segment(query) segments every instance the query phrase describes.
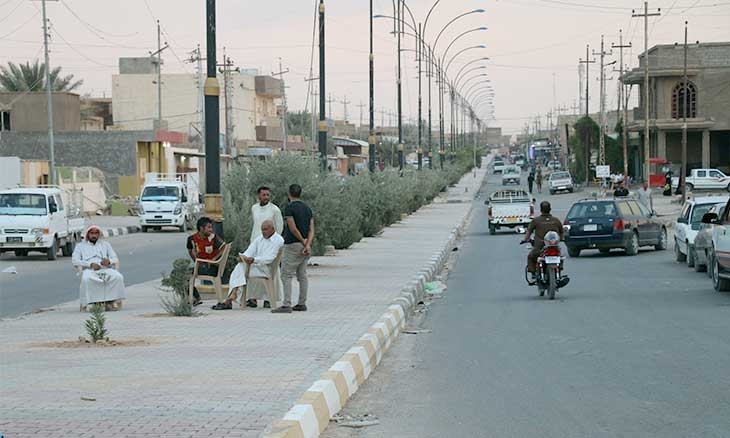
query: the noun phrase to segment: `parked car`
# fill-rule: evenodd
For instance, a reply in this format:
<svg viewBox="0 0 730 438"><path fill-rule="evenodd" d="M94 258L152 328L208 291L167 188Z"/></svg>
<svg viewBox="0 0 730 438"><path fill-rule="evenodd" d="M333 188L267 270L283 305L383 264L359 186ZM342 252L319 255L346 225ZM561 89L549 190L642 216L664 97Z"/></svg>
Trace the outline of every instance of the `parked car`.
<svg viewBox="0 0 730 438"><path fill-rule="evenodd" d="M489 206L488 211L488 222L490 234L493 235L501 228L514 228L520 226L528 225L534 219L534 201L526 191L522 189L506 189L493 192L484 204Z"/></svg>
<svg viewBox="0 0 730 438"><path fill-rule="evenodd" d="M705 190L720 189L730 191L730 176L728 176L719 170L715 169L693 169L690 174L686 179L687 190L692 191L696 189ZM675 176L672 180L672 187L676 188L679 182L679 178Z"/></svg>
<svg viewBox="0 0 730 438"><path fill-rule="evenodd" d="M521 172L520 168L515 165L510 165L504 167L502 174L502 185L513 184L521 185Z"/></svg>
<svg viewBox="0 0 730 438"><path fill-rule="evenodd" d="M703 219L702 223L714 225L712 228L712 246L708 263L708 270L711 277L715 290L720 291L730 291L730 201L728 201L721 216L713 213L708 213Z"/></svg>
<svg viewBox="0 0 730 438"><path fill-rule="evenodd" d="M616 248L623 249L631 256L638 254L639 248L645 246L653 246L658 250L665 250L667 246L667 231L665 226L656 218L656 214L634 199L615 199L611 200L594 198L578 201L572 206L564 222L566 229L565 243L570 257L578 257L583 249L597 249L602 253L607 253Z"/></svg>
<svg viewBox="0 0 730 438"><path fill-rule="evenodd" d="M674 235L675 244L674 248L675 258L677 262L685 262L689 267L693 267L695 263L694 256L694 244L695 238L702 225L701 221L705 213L709 212L716 204L727 202L728 197L699 197L686 201L676 223Z"/></svg>
<svg viewBox="0 0 730 438"><path fill-rule="evenodd" d="M500 157L498 157L494 159L493 164L493 174L502 173L506 165L504 160Z"/></svg>
<svg viewBox="0 0 730 438"><path fill-rule="evenodd" d="M694 265L695 271L700 272L707 271L709 276L710 271L708 265L712 255L713 245L712 241L714 224L710 222L705 223L709 214L715 214L715 218L723 216L726 204L724 202L716 204L707 212L703 216L699 231L694 239L693 251Z"/></svg>
<svg viewBox="0 0 730 438"><path fill-rule="evenodd" d="M565 191L572 193L574 190L572 178L570 172L566 171L558 171L550 174L548 181L548 187L551 195L552 195L558 192Z"/></svg>

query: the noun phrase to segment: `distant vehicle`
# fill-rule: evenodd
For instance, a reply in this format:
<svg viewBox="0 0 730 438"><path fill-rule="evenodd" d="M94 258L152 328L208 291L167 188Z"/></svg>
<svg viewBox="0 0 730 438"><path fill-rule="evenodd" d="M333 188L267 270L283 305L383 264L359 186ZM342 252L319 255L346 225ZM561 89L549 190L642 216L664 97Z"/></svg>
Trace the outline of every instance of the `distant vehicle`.
<svg viewBox="0 0 730 438"><path fill-rule="evenodd" d="M717 203L726 203L729 197L699 197L688 201L684 205L679 217L677 218L674 235L675 235L675 259L679 262L686 262L687 266L693 267L695 263L694 241L697 234L701 228L703 215L709 212Z"/></svg>
<svg viewBox="0 0 730 438"><path fill-rule="evenodd" d="M506 165L504 160L500 157L498 157L494 159L493 164L493 174L502 173Z"/></svg>
<svg viewBox="0 0 730 438"><path fill-rule="evenodd" d="M140 224L142 232L146 232L151 228L159 231L163 226L176 227L184 233L194 221L201 209L197 191L197 180L193 174L184 174L168 177L155 174L147 174L147 181L142 189L139 200L139 212Z"/></svg>
<svg viewBox="0 0 730 438"><path fill-rule="evenodd" d="M552 195L558 192L565 191L572 193L574 190L571 174L567 171L560 171L551 173L548 179L548 187L551 195Z"/></svg>
<svg viewBox="0 0 730 438"><path fill-rule="evenodd" d="M627 255L632 256L638 254L639 248L645 246L653 246L658 250L665 250L667 246L667 229L646 206L633 199L622 199L606 200L593 198L578 201L571 208L564 222L566 229L565 243L570 257L579 257L582 250L591 249L597 249L602 253L608 253L612 249L617 248L624 249Z"/></svg>
<svg viewBox="0 0 730 438"><path fill-rule="evenodd" d="M715 169L693 169L690 174L686 179L686 183L688 191L699 190L705 190L720 189L730 191L730 176L728 176L719 170ZM679 177L672 177L672 187L677 188L679 181Z"/></svg>
<svg viewBox="0 0 730 438"><path fill-rule="evenodd" d="M484 204L489 206L488 211L488 222L490 234L493 235L501 228L511 228L527 225L531 222L534 217L534 201L526 191L521 189L504 189L493 192Z"/></svg>
<svg viewBox="0 0 730 438"><path fill-rule="evenodd" d="M526 163L526 159L524 156L520 156L515 159L515 165L521 168L524 168L527 162Z"/></svg>
<svg viewBox="0 0 730 438"><path fill-rule="evenodd" d="M59 248L64 256L71 256L77 242L81 240L85 225L85 219L81 216L83 209L83 193L79 191L66 191L56 186L42 186L30 188L17 188L0 191L0 253L13 251L17 257L27 256L29 252L45 252L48 260L56 260Z"/></svg>
<svg viewBox="0 0 730 438"><path fill-rule="evenodd" d="M562 166L560 162L558 161L550 161L546 164L545 168L546 166L551 172L558 171L562 169Z"/></svg>
<svg viewBox="0 0 730 438"><path fill-rule="evenodd" d="M712 228L712 246L708 263L708 270L716 291L730 291L730 201L728 201L721 216L710 212L703 217L702 223L714 225Z"/></svg>
<svg viewBox="0 0 730 438"><path fill-rule="evenodd" d="M724 216L726 202L716 204L708 211L703 215L699 230L694 238L693 253L695 271L700 272L707 271L709 276L710 271L708 266L712 257L713 243L713 229L716 225L712 223L704 223L709 214L714 214L715 218Z"/></svg>
<svg viewBox="0 0 730 438"><path fill-rule="evenodd" d="M502 174L502 185L513 184L521 185L521 171L519 167L515 165L509 165L504 167Z"/></svg>

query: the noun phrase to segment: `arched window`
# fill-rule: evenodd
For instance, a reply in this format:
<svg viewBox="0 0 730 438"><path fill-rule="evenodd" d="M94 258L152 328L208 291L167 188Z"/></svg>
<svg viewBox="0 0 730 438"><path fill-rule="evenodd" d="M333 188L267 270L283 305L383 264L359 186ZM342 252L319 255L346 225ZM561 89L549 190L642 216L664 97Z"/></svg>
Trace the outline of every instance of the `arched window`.
<svg viewBox="0 0 730 438"><path fill-rule="evenodd" d="M686 103L687 118L695 118L697 115L696 106L697 93L695 84L688 81L686 88L686 95L685 97L684 82L682 81L675 85L672 92L672 118L676 119L680 119L684 117L685 105L685 99Z"/></svg>

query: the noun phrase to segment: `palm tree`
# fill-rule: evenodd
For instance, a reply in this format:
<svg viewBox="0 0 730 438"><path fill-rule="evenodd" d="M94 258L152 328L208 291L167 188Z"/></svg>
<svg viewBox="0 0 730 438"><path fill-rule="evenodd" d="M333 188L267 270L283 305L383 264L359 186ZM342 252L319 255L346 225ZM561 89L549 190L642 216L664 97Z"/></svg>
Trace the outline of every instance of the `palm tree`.
<svg viewBox="0 0 730 438"><path fill-rule="evenodd" d="M29 61L24 64L16 64L9 61L7 66L0 66L0 90L10 92L39 91L45 90L45 63L40 63L37 59L32 66ZM72 91L78 88L83 84L83 80L74 81L74 75L60 76L61 67L56 67L50 71L50 78L53 91Z"/></svg>

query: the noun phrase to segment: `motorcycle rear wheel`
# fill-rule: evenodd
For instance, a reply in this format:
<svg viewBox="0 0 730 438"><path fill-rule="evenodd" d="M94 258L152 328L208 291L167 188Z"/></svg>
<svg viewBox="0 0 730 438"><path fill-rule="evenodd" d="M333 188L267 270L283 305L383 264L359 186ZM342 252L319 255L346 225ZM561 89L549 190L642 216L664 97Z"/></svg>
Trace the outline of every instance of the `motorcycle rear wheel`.
<svg viewBox="0 0 730 438"><path fill-rule="evenodd" d="M548 269L548 277L549 281L548 288L548 297L551 301L555 299L555 294L557 289L557 285L556 270L549 268Z"/></svg>

